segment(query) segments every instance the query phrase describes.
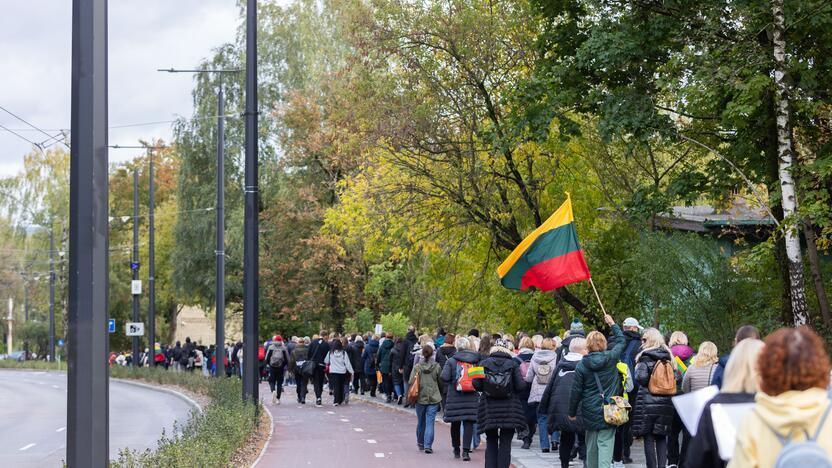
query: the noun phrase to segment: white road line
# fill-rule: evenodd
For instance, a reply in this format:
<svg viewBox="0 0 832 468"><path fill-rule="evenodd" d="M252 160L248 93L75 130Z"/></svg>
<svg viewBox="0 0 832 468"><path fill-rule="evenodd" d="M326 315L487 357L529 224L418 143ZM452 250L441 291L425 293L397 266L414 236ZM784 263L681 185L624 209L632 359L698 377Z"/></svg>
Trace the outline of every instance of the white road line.
<svg viewBox="0 0 832 468"><path fill-rule="evenodd" d="M385 454L383 453L374 453L374 456L377 458L384 458L385 456Z"/></svg>
<svg viewBox="0 0 832 468"><path fill-rule="evenodd" d="M363 432L363 429L361 428L353 428L354 431L359 432Z"/></svg>
<svg viewBox="0 0 832 468"><path fill-rule="evenodd" d="M60 387L56 385L52 385L52 388L56 389L60 389Z"/></svg>
<svg viewBox="0 0 832 468"><path fill-rule="evenodd" d="M36 445L35 443L31 443L29 444L24 446L19 449L19 451L24 451L29 449L35 446Z"/></svg>
<svg viewBox="0 0 832 468"><path fill-rule="evenodd" d="M332 411L327 411L327 414L336 414Z"/></svg>
<svg viewBox="0 0 832 468"><path fill-rule="evenodd" d="M343 418L339 420L342 422L349 422L349 419L345 419Z"/></svg>
<svg viewBox="0 0 832 468"><path fill-rule="evenodd" d="M376 440L372 439L367 439L366 442L370 444L376 444L377 442Z"/></svg>
<svg viewBox="0 0 832 468"><path fill-rule="evenodd" d="M61 427L57 429L56 432L61 432L65 430L67 428L65 427Z"/></svg>

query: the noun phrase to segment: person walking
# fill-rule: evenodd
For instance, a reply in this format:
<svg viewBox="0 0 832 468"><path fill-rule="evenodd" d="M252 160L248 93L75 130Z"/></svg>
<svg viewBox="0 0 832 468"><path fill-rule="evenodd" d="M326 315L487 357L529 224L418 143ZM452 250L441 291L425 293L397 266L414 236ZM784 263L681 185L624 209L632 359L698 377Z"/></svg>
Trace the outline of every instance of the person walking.
<svg viewBox="0 0 832 468"><path fill-rule="evenodd" d="M546 412L546 430L550 432L559 431L560 443L558 452L561 468L568 468L571 460L578 454L581 460L586 460L586 448L584 434L585 429L579 419L572 419L568 418L571 392L574 382L577 366L588 352L586 345L586 339L582 337L575 337L570 343L568 353L559 360L551 378L543 392L539 406L539 412Z"/></svg>
<svg viewBox="0 0 832 468"><path fill-rule="evenodd" d="M309 345L311 341L308 337L304 338L298 338L296 345L291 353L293 365L293 371L295 379L297 392L297 398L299 404L306 404L306 397L308 390L308 384L309 376L304 373L304 367L310 368L306 363L309 358Z"/></svg>
<svg viewBox="0 0 832 468"><path fill-rule="evenodd" d="M677 385L677 394L683 393L682 384L685 373L690 365L694 350L688 344L688 337L683 331L674 331L671 335L668 343L674 363L675 374ZM690 434L685 427L675 407L672 407L673 411L673 420L671 428L671 432L668 436L668 468L676 468L683 466L685 453L690 439Z"/></svg>
<svg viewBox="0 0 832 468"><path fill-rule="evenodd" d="M700 344L697 354L692 360L692 364L684 374L682 385L682 393L688 393L696 391L711 385L713 374L717 366L719 357L716 345L709 341L705 341Z"/></svg>
<svg viewBox="0 0 832 468"><path fill-rule="evenodd" d="M362 360L364 372L365 383L361 393L368 389L371 397L375 397L378 384L377 373L376 359L379 349L379 335L372 335L365 346L364 351L362 354Z"/></svg>
<svg viewBox="0 0 832 468"><path fill-rule="evenodd" d="M392 402L393 396L393 381L391 361L391 352L394 347L393 335L389 332L381 344L377 356L377 367L382 375L382 391L386 396L386 402L388 403Z"/></svg>
<svg viewBox="0 0 832 468"><path fill-rule="evenodd" d="M316 399L316 406L322 406L322 397L326 366L325 360L330 351L330 346L328 342L328 332L322 330L319 337L313 337L309 347L309 360L312 360L315 364L312 380L313 380L313 388Z"/></svg>
<svg viewBox="0 0 832 468"><path fill-rule="evenodd" d="M637 357L634 380L640 387L637 397L636 406L632 416L633 423L632 430L635 437L643 437L647 468L664 468L668 461L668 442L667 438L670 434L674 416L674 409L670 398L676 391L667 391L659 393L655 391L660 385L660 379L673 379L655 368L660 364L664 371L667 366L674 367L673 357L660 332L654 328L649 328L643 333L641 351ZM675 382L664 382L664 387L670 385L675 387ZM654 378L654 387L649 386Z"/></svg>
<svg viewBox="0 0 832 468"><path fill-rule="evenodd" d="M573 420L577 419L579 406L581 421L586 431L586 464L588 468L608 468L612 461L616 427L606 423L603 412L603 406L608 398L622 395L623 390L617 365L626 343L622 331L610 315L605 314L603 321L612 328L614 344L610 350L607 349L607 338L597 330L588 334L586 338L588 353L576 367L574 383L570 394L569 417Z"/></svg>
<svg viewBox="0 0 832 468"><path fill-rule="evenodd" d="M442 369L443 369L448 360L456 353L455 341L456 335L452 333L448 333L443 336L444 340L442 344L437 347L435 354L435 359ZM444 413L446 407L447 389L447 384L444 380L440 379L440 388L442 401L441 402L441 408Z"/></svg>
<svg viewBox="0 0 832 468"><path fill-rule="evenodd" d="M470 461L471 444L474 436L473 428L478 416L479 396L468 373L472 367L476 367L480 360L480 355L472 349L470 341L466 337L460 336L455 338L454 344L456 351L447 361L443 367L440 378L445 384L446 392L445 407L442 420L451 424L451 440L455 459L460 457L460 448L463 461Z"/></svg>
<svg viewBox="0 0 832 468"><path fill-rule="evenodd" d="M557 355L554 341L550 338L546 338L542 341L540 349L535 350L525 377L526 382L530 384L528 403L535 417L539 433L540 450L545 453L558 450L558 441L554 432L547 429L547 417L548 413L546 410L540 411L539 407L543 393L555 370L557 363Z"/></svg>
<svg viewBox="0 0 832 468"><path fill-rule="evenodd" d="M754 468L786 465L777 459L789 448L798 460L814 460L816 468L829 466L832 455L832 404L827 393L830 381L830 359L823 339L808 327L782 328L766 337L764 349L758 357L757 366L760 376L760 392L755 395L756 406L743 420L738 430L735 450L728 468ZM812 440L817 446L796 447L795 445Z"/></svg>
<svg viewBox="0 0 832 468"><path fill-rule="evenodd" d="M362 336L357 334L354 338L353 342L349 344L349 352L351 363L355 372L352 379L353 388L352 389L352 393L358 394L359 392L364 393L362 385L364 381L364 368L362 358L364 350L365 344Z"/></svg>
<svg viewBox="0 0 832 468"><path fill-rule="evenodd" d="M272 397L271 401L272 405L279 405L282 392L283 382L285 374L285 370L290 361L290 357L281 335L275 335L268 349L264 361L269 365L269 374L268 381Z"/></svg>
<svg viewBox="0 0 832 468"><path fill-rule="evenodd" d="M439 384L440 367L433 358L434 350L433 346L425 346L421 348L422 360L414 366L409 385L418 385L418 397L415 403L415 409L418 421L416 432L418 448L426 454L433 453L432 446L434 439L434 429L435 419L438 412L441 399Z"/></svg>
<svg viewBox="0 0 832 468"><path fill-rule="evenodd" d="M536 408L529 403L530 388L527 384L525 389L514 396L520 400L526 422L526 429L518 434L518 438L524 442L521 448L526 449L530 448L537 424L537 419ZM531 366L531 361L535 351L535 346L531 338L527 337L522 337L519 342L519 349L517 354L514 359L518 362L521 375L525 378L527 373Z"/></svg>
<svg viewBox="0 0 832 468"><path fill-rule="evenodd" d="M395 397L393 398L399 406L403 404L403 397L404 377L403 362L404 358L403 354L403 345L404 341L400 338L394 340L394 346L390 352L391 379Z"/></svg>
<svg viewBox="0 0 832 468"><path fill-rule="evenodd" d="M723 375L724 381L720 393L708 402L704 407L695 436L691 440L685 460L688 467L696 467L724 468L727 463L720 456L711 413L711 408L713 404L726 405L752 403L758 390L759 375L757 369L757 359L765 344L760 339L743 339L733 349L726 364Z"/></svg>
<svg viewBox="0 0 832 468"><path fill-rule="evenodd" d="M182 357L183 352L180 340L176 342L171 354L171 361L176 372L182 372L182 367L180 361Z"/></svg>
<svg viewBox="0 0 832 468"><path fill-rule="evenodd" d="M399 405L403 400L402 395L407 393L409 376L413 368L414 363L412 357L412 352L418 341L415 327L411 325L408 330L404 339L397 343L397 347L399 352L398 367L394 367L394 376L397 376L395 371L397 368L401 387L398 393L399 397Z"/></svg>
<svg viewBox="0 0 832 468"><path fill-rule="evenodd" d="M625 347L621 357L620 361L627 366L628 375L632 378L634 374L635 364L635 359L639 351L641 344L641 332L643 329L636 318L628 317L622 322L622 327L625 340ZM631 456L631 448L633 440L632 431L632 420L628 420L628 422L617 427L613 455L613 468L622 468L627 464L633 463ZM631 406L630 415L634 410L637 397L638 387L633 380L633 389L628 392L628 400Z"/></svg>
<svg viewBox="0 0 832 468"><path fill-rule="evenodd" d="M489 355L481 364L485 376L474 380L474 387L482 392L479 403L477 421L478 434L486 434L485 468L509 468L511 461L511 443L515 433L526 429L526 424L521 403L516 395L525 389L526 383L520 371L519 364L514 360L511 352L504 340L496 339Z"/></svg>
<svg viewBox="0 0 832 468"><path fill-rule="evenodd" d="M334 402L334 406L340 406L345 401L345 391L348 380L348 375L354 373L351 362L341 340L336 338L331 343L331 350L326 356L324 362L329 368L329 378L330 388L333 392Z"/></svg>

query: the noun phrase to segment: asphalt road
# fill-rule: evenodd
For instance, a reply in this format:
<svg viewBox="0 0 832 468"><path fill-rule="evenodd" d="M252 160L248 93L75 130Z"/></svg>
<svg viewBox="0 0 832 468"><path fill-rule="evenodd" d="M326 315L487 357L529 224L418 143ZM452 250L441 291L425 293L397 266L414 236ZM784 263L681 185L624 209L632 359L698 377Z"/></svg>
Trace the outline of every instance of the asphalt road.
<svg viewBox="0 0 832 468"><path fill-rule="evenodd" d="M66 373L0 370L0 467L61 467L66 451L66 402L67 380ZM170 435L175 421L186 422L192 408L188 403L173 395L111 380L110 385L110 458L117 458L119 451L124 448L143 450L155 447L163 429Z"/></svg>

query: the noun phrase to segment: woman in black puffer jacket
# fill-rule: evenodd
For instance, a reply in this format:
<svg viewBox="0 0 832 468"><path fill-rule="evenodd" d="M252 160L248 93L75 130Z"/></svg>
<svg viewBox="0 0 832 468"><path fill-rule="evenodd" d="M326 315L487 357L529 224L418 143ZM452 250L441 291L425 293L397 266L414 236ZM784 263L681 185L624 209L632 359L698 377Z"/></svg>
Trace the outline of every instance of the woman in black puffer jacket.
<svg viewBox="0 0 832 468"><path fill-rule="evenodd" d="M444 421L451 423L451 433L452 445L455 459L460 457L460 445L462 449L462 456L464 461L470 461L471 444L473 439L473 427L477 419L479 400L479 394L475 391L461 391L456 388L463 366L476 366L480 360L480 355L472 349L469 340L464 337L456 337L454 344L457 350L447 361L443 367L440 378L445 383L446 393L446 399L443 417ZM462 441L460 441L460 432L462 432Z"/></svg>
<svg viewBox="0 0 832 468"><path fill-rule="evenodd" d="M485 459L485 468L509 468L511 460L511 443L515 432L527 429L522 405L516 395L523 392L526 386L525 380L521 373L517 362L503 340L497 340L491 350L490 355L480 363L485 373L485 378L474 380L474 387L481 392L477 422L479 435L485 432L487 445ZM510 375L504 387L499 387L499 391L504 392L508 396L501 396L497 390L490 390L489 381L497 381L496 376Z"/></svg>
<svg viewBox="0 0 832 468"><path fill-rule="evenodd" d="M642 350L636 359L635 374L635 382L640 388L636 398L636 403L632 419L632 434L636 437L644 437L644 449L648 468L664 467L667 463L667 437L671 430L674 412L671 396L659 395L652 395L648 389L653 370L657 362L666 360L673 364L673 357L665 342L663 337L658 330L652 328L645 330L642 339Z"/></svg>

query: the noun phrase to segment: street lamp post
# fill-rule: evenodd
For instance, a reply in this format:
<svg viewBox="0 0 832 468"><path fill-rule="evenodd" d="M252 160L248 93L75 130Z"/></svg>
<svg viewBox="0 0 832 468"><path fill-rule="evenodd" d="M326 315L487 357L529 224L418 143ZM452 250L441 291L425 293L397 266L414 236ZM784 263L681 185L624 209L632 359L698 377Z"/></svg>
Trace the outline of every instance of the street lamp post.
<svg viewBox="0 0 832 468"><path fill-rule="evenodd" d="M133 249L132 256L133 258L131 266L132 272L132 280L135 282L139 281L139 232L138 223L139 219L138 202L139 204L138 196L139 176L138 169L134 169L133 176L133 218L132 222L133 232ZM140 291L132 290L132 322L140 322ZM132 367L135 368L139 366L140 352L140 340L138 336L132 336Z"/></svg>
<svg viewBox="0 0 832 468"><path fill-rule="evenodd" d="M224 223L224 183L225 179L224 172L224 148L225 144L224 133L224 101L222 80L220 79L219 88L217 96L217 137L216 160L217 169L216 186L216 211L215 288L216 313L215 318L215 348L214 355L216 363L215 376L220 377L225 374L224 355L224 334L225 290L224 286L225 278ZM227 73L238 73L239 69L221 69L191 70L169 68L171 69L158 69L157 71L172 73L215 73L221 75Z"/></svg>

